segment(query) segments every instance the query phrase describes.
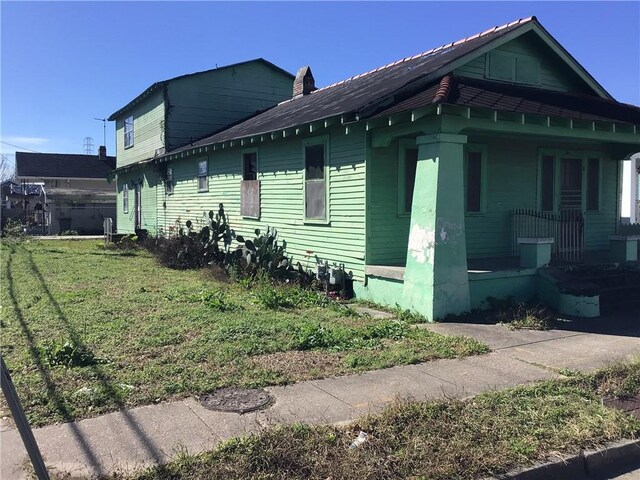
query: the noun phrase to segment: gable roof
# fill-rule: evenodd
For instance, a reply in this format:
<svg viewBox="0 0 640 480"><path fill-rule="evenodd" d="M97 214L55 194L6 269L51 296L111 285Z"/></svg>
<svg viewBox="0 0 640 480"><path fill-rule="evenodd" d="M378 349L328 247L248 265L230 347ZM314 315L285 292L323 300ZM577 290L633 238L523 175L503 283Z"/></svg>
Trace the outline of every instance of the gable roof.
<svg viewBox="0 0 640 480"><path fill-rule="evenodd" d="M262 58L256 58L258 59L249 60L207 70L182 75L165 80L156 82L151 85L140 94L124 106L109 116L107 120L113 121L135 105L139 103L155 92L164 87L171 82L185 78L233 68L243 65L256 62L263 63L268 67L284 74L292 78L295 76L278 66Z"/></svg>
<svg viewBox="0 0 640 480"><path fill-rule="evenodd" d="M46 153L16 152L15 156L16 162L17 176L22 177L50 177L73 178L105 178L116 167L116 157L112 156L107 156L102 160L96 155L68 154Z"/></svg>
<svg viewBox="0 0 640 480"><path fill-rule="evenodd" d="M319 89L307 95L288 100L237 124L168 153L167 155L196 147L257 135L265 134L340 115L350 116L355 120L368 118L385 108L396 104L421 92L458 67L494 48L532 30L580 76L593 92L594 96L584 96L592 99L603 98L617 104L604 88L541 26L534 16L512 22L411 57L406 58ZM500 87L509 85L500 82Z"/></svg>

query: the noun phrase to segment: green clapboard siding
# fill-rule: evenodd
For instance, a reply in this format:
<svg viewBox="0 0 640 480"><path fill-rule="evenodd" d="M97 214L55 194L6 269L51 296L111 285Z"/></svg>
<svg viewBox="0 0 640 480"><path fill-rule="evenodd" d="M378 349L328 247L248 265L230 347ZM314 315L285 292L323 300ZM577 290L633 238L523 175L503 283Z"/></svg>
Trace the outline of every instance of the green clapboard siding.
<svg viewBox="0 0 640 480"><path fill-rule="evenodd" d="M157 149L164 147L164 138L163 129L165 113L162 90L156 92L143 102L126 113L116 121L116 138L117 166L121 167L153 157ZM124 149L124 119L131 115L134 117L134 146Z"/></svg>
<svg viewBox="0 0 640 480"><path fill-rule="evenodd" d="M315 266L315 255L330 262L344 263L347 271L352 271L355 279L364 279L365 224L365 128L358 128L345 135L344 129L334 129L329 134L329 200L330 222L323 224L304 222L303 152L303 138L297 137L260 145L258 149L259 179L261 183L261 215L259 219L243 218L240 213L241 148L211 152L207 155L172 162L175 184L173 195L164 196L163 184L159 186L157 221L159 227L165 233L190 219L197 227L205 225L208 210L217 210L218 203L223 203L231 226L238 233L251 236L256 228L263 230L268 226L277 228L280 240L286 240L288 253L298 261L311 267ZM201 159L209 159L209 192L197 193L197 164ZM166 201L166 209L161 205Z"/></svg>
<svg viewBox="0 0 640 480"><path fill-rule="evenodd" d="M398 141L393 141L388 148L377 148L371 149L370 185L371 191L369 197L370 204L369 215L368 242L368 256L367 263L374 265L403 265L406 261L410 222L410 215L402 215L398 213Z"/></svg>
<svg viewBox="0 0 640 480"><path fill-rule="evenodd" d="M537 59L540 63L540 73L538 87L559 91L570 92L590 93L590 90L577 74L573 71L532 31L496 48L495 51L506 52L527 58ZM484 79L488 60L489 52L478 57L454 71L455 75Z"/></svg>
<svg viewBox="0 0 640 480"><path fill-rule="evenodd" d="M280 71L275 70L260 62L253 62L176 79L168 84L169 113L167 134L168 138L168 149L174 149L187 144L193 140L201 138L230 124L255 114L291 97L292 93L292 78Z"/></svg>
<svg viewBox="0 0 640 480"><path fill-rule="evenodd" d="M134 233L135 227L135 190L132 184L142 181L141 198L142 205L141 212L141 228L147 230L152 234L157 234L157 220L158 204L157 199L158 191L157 186L158 176L154 167L149 167L136 169L125 173L118 174L117 183L116 229L117 233ZM129 186L129 206L128 213L124 213L123 208L123 187L126 182Z"/></svg>
<svg viewBox="0 0 640 480"><path fill-rule="evenodd" d="M469 136L469 144L486 145L487 154L486 171L486 210L482 213L466 213L465 224L467 244L467 254L469 258L495 257L511 255L512 229L510 213L513 209L519 208L538 209L538 149L563 149L579 151L576 147L555 142L541 143L524 140L514 141L491 138ZM607 249L608 245L608 236L614 233L617 208L616 199L617 166L615 161L608 159L608 154L604 151L600 153L602 159L601 200L601 209L597 212L585 212L585 250Z"/></svg>

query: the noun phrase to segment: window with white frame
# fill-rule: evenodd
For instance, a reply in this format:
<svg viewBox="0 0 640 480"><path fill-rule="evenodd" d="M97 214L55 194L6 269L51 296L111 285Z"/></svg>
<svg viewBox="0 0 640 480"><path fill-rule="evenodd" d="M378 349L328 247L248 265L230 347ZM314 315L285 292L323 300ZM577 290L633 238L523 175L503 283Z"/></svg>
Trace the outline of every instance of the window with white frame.
<svg viewBox="0 0 640 480"><path fill-rule="evenodd" d="M328 220L327 196L328 188L328 181L327 174L328 172L326 151L327 143L325 139L312 139L305 141L304 146L305 215L305 219L324 221Z"/></svg>
<svg viewBox="0 0 640 480"><path fill-rule="evenodd" d="M198 192L208 192L208 160L203 160L198 162Z"/></svg>
<svg viewBox="0 0 640 480"><path fill-rule="evenodd" d="M133 115L132 115L124 119L124 148L132 147L134 144L134 134Z"/></svg>
<svg viewBox="0 0 640 480"><path fill-rule="evenodd" d="M129 189L128 184L124 183L122 192L123 204L123 213L127 214L129 210Z"/></svg>
<svg viewBox="0 0 640 480"><path fill-rule="evenodd" d="M173 169L170 165L166 167L165 186L165 193L168 195L172 194L174 189L174 186Z"/></svg>

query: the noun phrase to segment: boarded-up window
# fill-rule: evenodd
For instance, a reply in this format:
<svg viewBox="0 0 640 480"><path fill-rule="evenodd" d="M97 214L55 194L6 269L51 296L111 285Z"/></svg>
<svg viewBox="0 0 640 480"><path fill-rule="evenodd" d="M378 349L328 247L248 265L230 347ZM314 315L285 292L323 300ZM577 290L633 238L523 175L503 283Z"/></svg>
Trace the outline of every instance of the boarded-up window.
<svg viewBox="0 0 640 480"><path fill-rule="evenodd" d="M242 154L242 159L243 169L241 185L241 214L246 217L260 218L260 183L257 179L258 160L257 156L257 152L248 152Z"/></svg>
<svg viewBox="0 0 640 480"><path fill-rule="evenodd" d="M325 167L325 148L324 143L305 146L305 218L310 219L326 219L326 190Z"/></svg>
<svg viewBox="0 0 640 480"><path fill-rule="evenodd" d="M587 210L594 211L599 210L600 178L600 162L598 158L588 158L587 181Z"/></svg>
<svg viewBox="0 0 640 480"><path fill-rule="evenodd" d="M482 154L479 152L468 152L467 157L466 180L466 212L481 212L482 179Z"/></svg>
<svg viewBox="0 0 640 480"><path fill-rule="evenodd" d="M124 119L124 147L127 148L133 146L134 142L133 116L130 116Z"/></svg>
<svg viewBox="0 0 640 480"><path fill-rule="evenodd" d="M405 150L404 159L404 213L410 213L412 208L412 203L415 181L417 164L418 154L418 149L414 148L409 148Z"/></svg>
<svg viewBox="0 0 640 480"><path fill-rule="evenodd" d="M542 211L554 211L554 190L555 168L555 161L554 156L548 155L542 156L541 175L541 183L540 187L541 197L541 207Z"/></svg>
<svg viewBox="0 0 640 480"><path fill-rule="evenodd" d="M171 166L167 166L166 170L165 191L166 195L174 193L173 192L174 187L173 170Z"/></svg>
<svg viewBox="0 0 640 480"><path fill-rule="evenodd" d="M123 213L127 214L129 210L129 191L128 184L124 184L122 193L123 197Z"/></svg>
<svg viewBox="0 0 640 480"><path fill-rule="evenodd" d="M198 192L208 192L208 160L203 160L198 163Z"/></svg>

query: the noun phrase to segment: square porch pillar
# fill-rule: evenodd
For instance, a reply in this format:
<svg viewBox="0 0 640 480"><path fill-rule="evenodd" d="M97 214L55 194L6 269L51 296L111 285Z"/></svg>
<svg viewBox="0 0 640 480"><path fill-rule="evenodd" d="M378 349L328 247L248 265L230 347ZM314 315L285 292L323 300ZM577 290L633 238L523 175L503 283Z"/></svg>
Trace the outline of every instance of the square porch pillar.
<svg viewBox="0 0 640 480"><path fill-rule="evenodd" d="M419 312L431 321L442 318L449 314L459 314L470 310L470 300L466 248L464 206L464 146L467 136L441 133L417 137L418 156L412 205L409 240L403 290L403 306Z"/></svg>
<svg viewBox="0 0 640 480"><path fill-rule="evenodd" d="M640 235L612 235L609 237L610 243L610 259L614 262L624 263L627 262L633 262L638 260L638 242L640 239Z"/></svg>

